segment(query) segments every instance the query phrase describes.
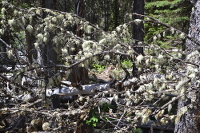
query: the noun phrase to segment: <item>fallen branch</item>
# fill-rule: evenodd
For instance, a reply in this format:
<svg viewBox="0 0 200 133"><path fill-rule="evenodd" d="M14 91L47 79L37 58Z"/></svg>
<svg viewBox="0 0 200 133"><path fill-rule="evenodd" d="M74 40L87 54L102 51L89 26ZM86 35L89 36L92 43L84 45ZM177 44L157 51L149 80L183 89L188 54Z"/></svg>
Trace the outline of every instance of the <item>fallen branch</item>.
<svg viewBox="0 0 200 133"><path fill-rule="evenodd" d="M73 87L59 88L47 89L46 94L47 97L54 96L52 95L69 96L85 94L92 94L97 92L110 91L112 87L111 88L111 84L113 84L113 81L109 81L111 82L100 84L94 84L86 85L82 85L82 89L77 89L79 88ZM138 81L139 80L135 77L131 77L133 78L130 78L123 82L122 85L124 87L132 85L137 83Z"/></svg>

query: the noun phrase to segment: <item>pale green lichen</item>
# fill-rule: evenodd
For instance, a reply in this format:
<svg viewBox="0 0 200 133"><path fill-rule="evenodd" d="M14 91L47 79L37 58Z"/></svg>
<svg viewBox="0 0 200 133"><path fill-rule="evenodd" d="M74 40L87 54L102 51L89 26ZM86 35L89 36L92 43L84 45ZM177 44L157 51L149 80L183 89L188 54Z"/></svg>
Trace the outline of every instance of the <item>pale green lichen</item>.
<svg viewBox="0 0 200 133"><path fill-rule="evenodd" d="M160 121L161 125L165 125L169 123L168 118L164 117L160 119Z"/></svg>
<svg viewBox="0 0 200 133"><path fill-rule="evenodd" d="M88 25L87 24L84 28L85 32L89 34L92 32L93 28L92 26Z"/></svg>
<svg viewBox="0 0 200 133"><path fill-rule="evenodd" d="M157 88L159 88L160 84L160 80L158 78L154 78L153 85Z"/></svg>
<svg viewBox="0 0 200 133"><path fill-rule="evenodd" d="M132 50L128 50L127 53L129 55L133 55L134 53L134 51Z"/></svg>
<svg viewBox="0 0 200 133"><path fill-rule="evenodd" d="M28 25L26 28L26 29L31 35L33 33L33 29L32 25Z"/></svg>
<svg viewBox="0 0 200 133"><path fill-rule="evenodd" d="M156 120L159 120L160 116L161 118L164 113L164 109L162 110L160 110L155 116Z"/></svg>
<svg viewBox="0 0 200 133"><path fill-rule="evenodd" d="M110 60L110 55L105 55L104 58L106 60Z"/></svg>
<svg viewBox="0 0 200 133"><path fill-rule="evenodd" d="M156 42L157 40L157 36L153 36L153 42Z"/></svg>
<svg viewBox="0 0 200 133"><path fill-rule="evenodd" d="M104 38L103 40L102 38L99 42L99 44L105 45L107 42L108 41Z"/></svg>
<svg viewBox="0 0 200 133"><path fill-rule="evenodd" d="M42 10L40 9L36 9L36 11L35 11L37 15L41 15L40 16L42 15Z"/></svg>
<svg viewBox="0 0 200 133"><path fill-rule="evenodd" d="M22 22L25 26L26 22L26 18L24 17L22 17Z"/></svg>
<svg viewBox="0 0 200 133"><path fill-rule="evenodd" d="M64 19L64 15L62 14L60 14L56 17L60 20L63 20Z"/></svg>
<svg viewBox="0 0 200 133"><path fill-rule="evenodd" d="M8 19L8 23L12 28L15 24L15 20L14 19L10 19L9 21Z"/></svg>
<svg viewBox="0 0 200 133"><path fill-rule="evenodd" d="M146 90L146 89L144 85L142 85L135 91L139 93L140 93Z"/></svg>
<svg viewBox="0 0 200 133"><path fill-rule="evenodd" d="M170 29L172 35L173 34L175 33L175 29L173 28Z"/></svg>
<svg viewBox="0 0 200 133"><path fill-rule="evenodd" d="M121 26L117 26L116 29L117 32L120 32L121 30Z"/></svg>
<svg viewBox="0 0 200 133"><path fill-rule="evenodd" d="M143 115L142 118L142 124L147 124L150 120L148 115Z"/></svg>
<svg viewBox="0 0 200 133"><path fill-rule="evenodd" d="M67 13L65 16L68 20L69 23L72 23L73 22L73 18L71 14Z"/></svg>
<svg viewBox="0 0 200 133"><path fill-rule="evenodd" d="M161 35L159 34L157 34L157 39L160 40L161 39Z"/></svg>
<svg viewBox="0 0 200 133"><path fill-rule="evenodd" d="M84 41L82 44L82 45L83 50L88 50L89 47L91 47L91 45L95 42L91 41Z"/></svg>
<svg viewBox="0 0 200 133"><path fill-rule="evenodd" d="M56 17L52 17L52 20L51 18L52 23L56 24L57 20L57 18Z"/></svg>
<svg viewBox="0 0 200 133"><path fill-rule="evenodd" d="M0 29L0 35L3 35L5 31L4 29Z"/></svg>
<svg viewBox="0 0 200 133"><path fill-rule="evenodd" d="M160 86L159 91L162 91L166 89L166 83L162 83L161 88Z"/></svg>
<svg viewBox="0 0 200 133"><path fill-rule="evenodd" d="M116 49L121 49L121 45L120 44L116 44L113 48L113 49L118 50Z"/></svg>
<svg viewBox="0 0 200 133"><path fill-rule="evenodd" d="M146 66L149 66L150 64L150 59L146 59L145 62Z"/></svg>
<svg viewBox="0 0 200 133"><path fill-rule="evenodd" d="M8 4L7 0L2 0L2 5L5 6Z"/></svg>
<svg viewBox="0 0 200 133"><path fill-rule="evenodd" d="M143 22L141 19L135 19L134 22L137 26L138 25Z"/></svg>
<svg viewBox="0 0 200 133"><path fill-rule="evenodd" d="M185 39L186 36L185 33L182 32L179 36L181 39Z"/></svg>
<svg viewBox="0 0 200 133"><path fill-rule="evenodd" d="M48 38L47 37L43 37L43 42L46 44L48 42Z"/></svg>
<svg viewBox="0 0 200 133"><path fill-rule="evenodd" d="M31 15L30 14L28 18L29 20L29 24L32 24L33 20L33 16Z"/></svg>
<svg viewBox="0 0 200 133"><path fill-rule="evenodd" d="M168 104L168 113L170 113L172 109L172 104Z"/></svg>
<svg viewBox="0 0 200 133"><path fill-rule="evenodd" d="M200 54L199 53L196 49L195 51L194 51L187 55L186 60L188 60L193 61L191 60L196 59L196 56Z"/></svg>
<svg viewBox="0 0 200 133"><path fill-rule="evenodd" d="M14 50L11 49L7 50L7 54L9 59L11 59L12 58L14 54L13 55L13 51Z"/></svg>
<svg viewBox="0 0 200 133"><path fill-rule="evenodd" d="M6 9L4 8L1 9L2 18L5 19L5 15Z"/></svg>
<svg viewBox="0 0 200 133"><path fill-rule="evenodd" d="M47 27L49 28L47 29L51 31L55 30L56 26L55 25L50 23Z"/></svg>
<svg viewBox="0 0 200 133"><path fill-rule="evenodd" d="M41 40L39 41L43 40L43 34L39 33L37 36L38 40Z"/></svg>
<svg viewBox="0 0 200 133"><path fill-rule="evenodd" d="M68 52L69 51L65 48L62 48L61 51L63 55L67 54Z"/></svg>
<svg viewBox="0 0 200 133"><path fill-rule="evenodd" d="M194 74L195 73L194 70L195 70L193 66L191 65L187 65L187 72L186 73L189 77L190 74Z"/></svg>
<svg viewBox="0 0 200 133"><path fill-rule="evenodd" d="M46 131L50 130L50 124L48 122L44 122L42 125L42 129L45 131Z"/></svg>
<svg viewBox="0 0 200 133"><path fill-rule="evenodd" d="M166 32L165 31L162 33L163 37L166 37Z"/></svg>
<svg viewBox="0 0 200 133"><path fill-rule="evenodd" d="M151 83L147 83L149 84L145 84L145 88L148 90L152 90L153 88L153 84Z"/></svg>
<svg viewBox="0 0 200 133"><path fill-rule="evenodd" d="M0 21L2 25L5 25L6 23L6 21L4 20L2 20Z"/></svg>
<svg viewBox="0 0 200 133"><path fill-rule="evenodd" d="M92 57L94 55L92 53L88 53L86 52L84 53L85 57Z"/></svg>
<svg viewBox="0 0 200 133"><path fill-rule="evenodd" d="M161 64L163 64L165 62L164 57L162 54L159 54L157 58L158 59L158 63Z"/></svg>
<svg viewBox="0 0 200 133"><path fill-rule="evenodd" d="M177 115L175 119L175 123L176 123L180 120L181 116L187 112L188 111L188 107L186 106L183 107L178 110L178 111Z"/></svg>
<svg viewBox="0 0 200 133"><path fill-rule="evenodd" d="M34 43L35 48L38 49L39 47L39 43Z"/></svg>
<svg viewBox="0 0 200 133"><path fill-rule="evenodd" d="M144 57L144 56L140 54L140 55L137 56L136 61L137 66L138 65L143 61Z"/></svg>

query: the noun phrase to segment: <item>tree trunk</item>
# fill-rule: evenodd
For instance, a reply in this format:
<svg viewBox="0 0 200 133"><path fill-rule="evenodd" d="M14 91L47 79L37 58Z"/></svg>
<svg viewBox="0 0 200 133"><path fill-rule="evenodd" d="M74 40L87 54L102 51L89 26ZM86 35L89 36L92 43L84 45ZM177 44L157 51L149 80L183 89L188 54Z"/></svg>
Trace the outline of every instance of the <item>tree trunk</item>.
<svg viewBox="0 0 200 133"><path fill-rule="evenodd" d="M74 66L72 69L71 73L70 74L70 80L73 84L77 85L81 83L82 84L87 84L89 82L88 77L89 79L88 74L88 72L86 68L77 66ZM84 16L84 1L82 0L75 0L75 6L74 13L83 18ZM83 33L83 31L78 28L77 29L78 25L73 26L75 27L73 32L76 34L78 35L76 36L82 37ZM74 55L76 55L79 50L78 46L76 50L76 51L73 52Z"/></svg>
<svg viewBox="0 0 200 133"><path fill-rule="evenodd" d="M119 24L119 5L118 0L114 0L114 19L113 17L114 21L114 27L116 28Z"/></svg>
<svg viewBox="0 0 200 133"><path fill-rule="evenodd" d="M44 51L45 52L44 55L45 57L46 55L46 59L44 56L45 59L44 60L44 64L48 66L49 65L53 65L57 64L57 54L54 49L53 47L53 43L51 39L50 39L49 42L48 41L46 47ZM45 0L44 3L44 7L47 8L51 9L55 9L56 1L57 0ZM50 34L50 38L51 38L53 38L51 32ZM54 76L49 73L50 75L48 76ZM50 69L49 71L51 71Z"/></svg>
<svg viewBox="0 0 200 133"><path fill-rule="evenodd" d="M177 122L175 128L175 133L198 133L200 129L200 120L199 116L200 114L200 107L199 102L200 98L199 95L199 83L197 82L200 78L199 71L199 68L195 66L191 66L193 67L193 73L195 74L195 78L191 78L191 82L189 86L188 87L186 92L188 92L185 99L180 99L178 103L178 113L176 114L179 114L183 108L183 107L187 107L187 112L181 116L179 120ZM189 36L193 39L191 40L187 39L185 44L186 46L186 52L187 58L186 56L186 61L189 61L198 65L200 65L199 61L200 55L199 57L200 53L196 54L194 58L193 57L191 58L192 53L194 53L196 49L197 50L199 51L199 46L192 41L193 40L197 40L195 41L200 42L200 37L199 39L200 33L200 21L199 17L200 11L200 0L197 1L196 4L195 4L194 0L191 0L191 1L195 6L194 9L191 14L190 21L190 26L188 36ZM194 71L196 69L198 72Z"/></svg>
<svg viewBox="0 0 200 133"><path fill-rule="evenodd" d="M142 21L141 23L137 24L133 23L133 27L132 34L134 40L135 38L135 44L133 44L134 48L133 49L139 54L140 54L144 55L143 48L144 47L139 46L138 48L137 46L139 41L143 41L144 39L144 26ZM133 3L133 13L142 14L143 16L144 12L144 0L134 0ZM138 72L136 67L134 63L133 67L132 74L137 77L138 76ZM133 15L133 20L138 19L139 19L143 20L144 18L140 16L136 15Z"/></svg>
<svg viewBox="0 0 200 133"><path fill-rule="evenodd" d="M104 0L103 3L104 17L104 31L108 31L109 25L108 24L108 20L109 16L108 12L109 8L108 10L109 2L110 1Z"/></svg>
<svg viewBox="0 0 200 133"><path fill-rule="evenodd" d="M34 49L35 35L33 34L34 32L33 30L32 33L29 33L26 29L25 31L26 45L27 46L26 50L28 61L31 65L33 62L33 57L36 61L37 57L37 53L35 47ZM34 23L33 26L34 28Z"/></svg>
<svg viewBox="0 0 200 133"><path fill-rule="evenodd" d="M136 46L138 43L138 41L143 41L144 39L144 26L142 22L138 24L133 23L133 39L139 40L137 41L136 42ZM134 0L133 5L133 13L142 14L143 16L144 12L144 0ZM138 15L133 15L133 19L139 19L143 20L144 18Z"/></svg>

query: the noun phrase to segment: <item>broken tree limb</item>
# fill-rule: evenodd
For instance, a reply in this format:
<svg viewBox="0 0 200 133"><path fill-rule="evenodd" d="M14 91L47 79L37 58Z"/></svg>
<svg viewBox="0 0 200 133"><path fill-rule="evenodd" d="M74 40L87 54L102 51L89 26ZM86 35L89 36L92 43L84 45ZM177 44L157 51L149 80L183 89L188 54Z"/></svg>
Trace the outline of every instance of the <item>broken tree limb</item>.
<svg viewBox="0 0 200 133"><path fill-rule="evenodd" d="M78 89L75 87L56 88L51 89L47 89L46 94L47 97L53 96L54 95L69 96L85 94L92 94L96 92L99 92L108 91L112 88L111 85L112 83L113 85L113 81L109 81L111 82L100 84L94 84L86 85L82 85L82 90ZM123 87L129 86L137 83L138 82L138 78L134 77L128 79L122 83L123 85Z"/></svg>
<svg viewBox="0 0 200 133"><path fill-rule="evenodd" d="M95 92L100 92L108 90L110 88L110 84L108 83L104 83L106 84L96 84L86 85L82 85L82 90L80 90L75 87L69 87L61 88L47 89L46 94L46 96L60 95L69 96L84 94L91 94Z"/></svg>

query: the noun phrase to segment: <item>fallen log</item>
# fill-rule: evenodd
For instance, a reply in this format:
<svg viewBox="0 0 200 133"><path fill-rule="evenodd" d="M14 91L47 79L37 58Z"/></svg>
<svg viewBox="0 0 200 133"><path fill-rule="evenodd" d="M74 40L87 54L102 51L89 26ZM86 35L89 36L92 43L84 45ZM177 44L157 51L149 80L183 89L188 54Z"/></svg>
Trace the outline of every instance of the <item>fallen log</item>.
<svg viewBox="0 0 200 133"><path fill-rule="evenodd" d="M82 85L80 90L80 88L72 87L59 88L47 89L46 92L46 96L49 97L54 96L52 95L69 96L85 94L95 94L97 92L109 91L112 89L110 88L115 88L117 85L121 83L123 87L126 87L137 83L138 82L138 78L134 77L128 79L123 82L119 81L115 82L117 81L112 81L105 83L100 84L96 84Z"/></svg>

